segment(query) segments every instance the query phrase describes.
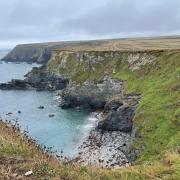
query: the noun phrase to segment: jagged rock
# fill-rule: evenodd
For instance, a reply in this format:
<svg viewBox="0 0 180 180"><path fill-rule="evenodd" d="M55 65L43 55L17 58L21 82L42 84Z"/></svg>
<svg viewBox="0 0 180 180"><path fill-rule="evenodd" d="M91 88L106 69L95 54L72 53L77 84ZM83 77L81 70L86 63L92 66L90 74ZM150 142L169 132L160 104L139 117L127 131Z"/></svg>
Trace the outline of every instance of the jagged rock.
<svg viewBox="0 0 180 180"><path fill-rule="evenodd" d="M114 110L115 112L120 106L124 105L123 104L122 100L118 99L114 99L109 102L107 102L104 108L104 111L107 112Z"/></svg>
<svg viewBox="0 0 180 180"><path fill-rule="evenodd" d="M0 89L4 90L19 89L25 90L29 89L46 90L59 90L64 89L67 85L69 81L68 78L58 76L52 73L48 72L45 66L40 66L42 67L36 67L34 68L27 74L25 79L24 80L20 80L16 79L12 80L8 83L4 83L0 84Z"/></svg>
<svg viewBox="0 0 180 180"><path fill-rule="evenodd" d="M67 85L69 81L68 78L62 77L49 72L44 65L40 67L36 67L31 70L27 75L26 73L26 81L31 83L33 87L37 89L38 90L60 90L64 89Z"/></svg>
<svg viewBox="0 0 180 180"><path fill-rule="evenodd" d="M116 81L106 76L102 82L98 84L95 84L91 82L85 82L81 87L74 85L72 87L68 87L67 89L62 92L61 97L61 101L60 105L62 108L79 107L77 108L88 109L94 111L100 109L102 110L107 102L111 96L116 95L121 96L121 94L123 90L123 81Z"/></svg>
<svg viewBox="0 0 180 180"><path fill-rule="evenodd" d="M135 112L135 108L130 106L120 106L117 111L113 111L108 114L105 118L105 119L99 122L98 125L98 129L101 129L103 131L116 131L127 132L125 133L131 132L133 125L133 120L132 122Z"/></svg>
<svg viewBox="0 0 180 180"><path fill-rule="evenodd" d="M0 85L0 89L5 90L13 90L16 89L14 90L19 89L25 90L26 89L31 89L32 87L30 83L24 80L12 79L14 80L9 81L11 82L5 83L1 83Z"/></svg>
<svg viewBox="0 0 180 180"><path fill-rule="evenodd" d="M103 98L100 98L96 96L80 95L81 94L77 95L69 94L64 93L62 97L64 99L61 102L60 106L63 108L78 107L79 111L81 108L84 109L94 110L99 109L103 109L104 106L106 102Z"/></svg>

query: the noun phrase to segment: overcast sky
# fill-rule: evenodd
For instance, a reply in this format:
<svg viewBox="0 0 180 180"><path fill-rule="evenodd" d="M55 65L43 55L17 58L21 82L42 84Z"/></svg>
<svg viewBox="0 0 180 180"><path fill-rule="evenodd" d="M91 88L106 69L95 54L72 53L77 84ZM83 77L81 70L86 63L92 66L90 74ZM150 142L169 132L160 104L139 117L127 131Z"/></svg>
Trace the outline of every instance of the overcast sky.
<svg viewBox="0 0 180 180"><path fill-rule="evenodd" d="M139 36L152 36L163 35L180 34L180 0L0 0L0 49L5 48L12 47L16 44L22 43L50 41L71 40L95 39L108 38L115 38Z"/></svg>

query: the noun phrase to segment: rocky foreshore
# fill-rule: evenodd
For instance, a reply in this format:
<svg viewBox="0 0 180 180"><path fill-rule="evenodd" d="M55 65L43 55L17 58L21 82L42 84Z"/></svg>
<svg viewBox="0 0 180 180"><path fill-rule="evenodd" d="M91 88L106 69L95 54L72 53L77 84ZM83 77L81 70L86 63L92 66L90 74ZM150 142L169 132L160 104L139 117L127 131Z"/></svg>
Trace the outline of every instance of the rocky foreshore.
<svg viewBox="0 0 180 180"><path fill-rule="evenodd" d="M106 168L118 168L123 166L127 166L131 165L131 159L128 158L127 153L129 152L131 141L132 143L133 138L130 134L121 132L119 131L113 131L111 132L107 131L102 133L102 131L98 130L92 130L88 138L83 142L81 146L79 146L79 152L75 159L75 161L84 165L92 165L101 167Z"/></svg>

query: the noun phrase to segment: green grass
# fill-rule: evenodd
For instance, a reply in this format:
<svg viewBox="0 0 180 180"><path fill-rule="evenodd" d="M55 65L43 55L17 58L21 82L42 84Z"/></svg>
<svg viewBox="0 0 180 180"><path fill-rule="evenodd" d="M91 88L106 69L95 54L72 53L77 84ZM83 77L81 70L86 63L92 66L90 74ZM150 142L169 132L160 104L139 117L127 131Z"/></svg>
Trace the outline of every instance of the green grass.
<svg viewBox="0 0 180 180"><path fill-rule="evenodd" d="M152 65L144 68L144 69L137 72L132 72L127 69L120 70L115 76L120 79L127 80L126 89L126 93L136 92L141 93L142 97L138 108L136 113L135 122L137 128L141 138L138 138L135 143L135 147L140 149L142 151L137 161L137 163L156 159L161 158L165 151L170 148L177 147L180 145L180 126L178 126L180 122L179 114L180 102L180 92L178 88L180 84L180 52L172 53L165 53L158 58L156 65ZM140 148L142 145L146 148L143 150Z"/></svg>

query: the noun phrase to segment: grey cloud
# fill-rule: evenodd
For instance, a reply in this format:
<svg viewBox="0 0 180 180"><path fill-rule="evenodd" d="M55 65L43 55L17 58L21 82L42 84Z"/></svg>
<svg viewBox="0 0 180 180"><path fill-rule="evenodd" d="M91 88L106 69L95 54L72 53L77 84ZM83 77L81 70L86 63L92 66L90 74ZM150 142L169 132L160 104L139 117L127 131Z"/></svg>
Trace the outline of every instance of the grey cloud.
<svg viewBox="0 0 180 180"><path fill-rule="evenodd" d="M52 41L67 40L90 39L95 39L113 37L119 37L137 35L145 36L146 35L160 35L164 33L168 34L177 33L180 31L180 0L97 0L40 0L33 1L31 0L8 0L0 2L0 48L8 44L15 44L21 42L33 42Z"/></svg>
<svg viewBox="0 0 180 180"><path fill-rule="evenodd" d="M168 33L172 33L180 30L180 4L179 0L140 0L136 1L132 0L112 0L107 4L99 8L93 10L84 15L77 18L72 18L64 20L64 21L60 26L66 29L80 31L80 30L85 32L88 34L97 34L101 35L120 34L136 34L143 33L141 34Z"/></svg>

